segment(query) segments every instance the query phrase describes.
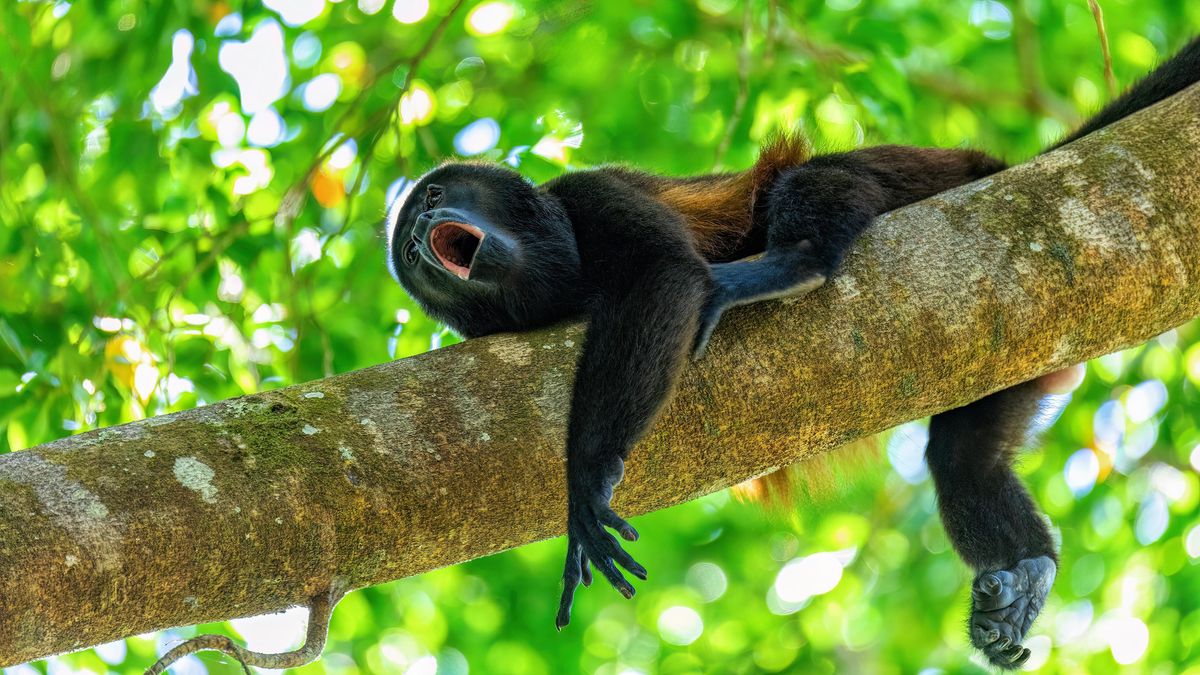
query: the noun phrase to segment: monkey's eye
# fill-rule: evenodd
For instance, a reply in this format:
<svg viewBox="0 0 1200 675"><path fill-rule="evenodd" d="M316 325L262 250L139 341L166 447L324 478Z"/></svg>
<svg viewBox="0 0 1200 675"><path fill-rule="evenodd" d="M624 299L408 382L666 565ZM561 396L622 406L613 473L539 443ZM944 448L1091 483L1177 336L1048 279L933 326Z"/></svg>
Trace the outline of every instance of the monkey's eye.
<svg viewBox="0 0 1200 675"><path fill-rule="evenodd" d="M427 187L427 192L425 200L425 209L431 209L437 206L443 198L444 190L441 185L431 184Z"/></svg>
<svg viewBox="0 0 1200 675"><path fill-rule="evenodd" d="M418 260L418 255L417 242L410 239L405 245L403 249L403 255L405 263L410 266L415 265Z"/></svg>

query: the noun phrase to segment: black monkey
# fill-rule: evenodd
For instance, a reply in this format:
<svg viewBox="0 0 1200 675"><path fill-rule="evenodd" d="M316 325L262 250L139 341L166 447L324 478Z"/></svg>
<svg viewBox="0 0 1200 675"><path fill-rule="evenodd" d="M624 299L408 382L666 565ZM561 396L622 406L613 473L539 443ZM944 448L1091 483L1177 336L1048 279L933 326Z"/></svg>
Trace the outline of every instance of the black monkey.
<svg viewBox="0 0 1200 675"><path fill-rule="evenodd" d="M631 447L647 430L670 395L689 354L700 357L723 311L739 304L807 293L834 274L851 244L876 216L1004 169L1005 163L977 151L883 146L809 158L798 140L785 136L764 148L756 164L746 172L673 179L614 166L572 173L535 187L506 167L479 163L449 163L429 172L389 212L389 265L397 279L428 313L466 337L526 329L569 317L587 316L590 321L574 387L568 430L568 547L557 627L567 625L576 586L591 581L590 563L626 598L635 592L618 567L644 580L647 573L605 528L633 541L638 532L608 506ZM947 533L958 553L977 573L972 592L971 641L999 668L1019 668L1030 654L1020 643L1042 606L1057 570L1056 548L1048 526L1010 466L1016 448L1024 442L1051 383L1042 378L932 417L927 455ZM1061 143L1108 125L1200 81L1200 40L1195 40Z"/></svg>

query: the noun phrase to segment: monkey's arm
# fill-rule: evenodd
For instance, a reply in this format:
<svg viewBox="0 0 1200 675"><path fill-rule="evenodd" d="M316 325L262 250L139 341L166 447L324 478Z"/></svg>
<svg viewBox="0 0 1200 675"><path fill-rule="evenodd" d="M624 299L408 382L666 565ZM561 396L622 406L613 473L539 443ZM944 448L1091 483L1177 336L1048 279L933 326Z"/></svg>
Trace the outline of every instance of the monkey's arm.
<svg viewBox="0 0 1200 675"><path fill-rule="evenodd" d="M629 541L638 538L635 530L609 508L613 489L623 476L624 462L633 444L645 433L671 394L695 333L699 311L711 288L707 266L693 249L681 220L676 213L603 173L573 174L556 181L550 189L563 202L576 231L584 273L593 291L589 323L575 381L567 437L568 507L568 550L564 572L564 587L556 624L560 628L568 623L574 591L580 581L590 583L589 561L621 593L630 598L635 591L616 566L644 579L646 570L629 556L605 527L611 527Z"/></svg>

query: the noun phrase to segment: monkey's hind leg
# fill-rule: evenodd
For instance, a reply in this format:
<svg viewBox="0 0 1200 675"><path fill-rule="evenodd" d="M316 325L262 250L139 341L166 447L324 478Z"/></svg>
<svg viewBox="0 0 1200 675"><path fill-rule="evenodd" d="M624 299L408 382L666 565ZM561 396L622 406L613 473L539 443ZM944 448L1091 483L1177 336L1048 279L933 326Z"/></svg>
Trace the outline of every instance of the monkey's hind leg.
<svg viewBox="0 0 1200 675"><path fill-rule="evenodd" d="M1011 467L1015 450L1025 442L1039 417L1053 415L1052 403L1065 403L1065 397L1046 399L1047 382L1033 381L1002 391L969 405L932 417L927 460L938 494L939 506L947 535L962 559L978 573L973 584L969 636L973 645L982 651L992 664L1003 669L1018 669L1028 660L1030 653L1021 643L1044 605L1057 571L1057 555L1049 527Z"/></svg>
<svg viewBox="0 0 1200 675"><path fill-rule="evenodd" d="M710 337L725 310L740 305L766 300L803 295L823 285L839 266L850 246L873 219L889 206L884 189L852 154L821 156L783 172L770 189L763 215L767 229L766 251L760 258L712 265L711 273L716 287L702 313L692 358L702 358Z"/></svg>

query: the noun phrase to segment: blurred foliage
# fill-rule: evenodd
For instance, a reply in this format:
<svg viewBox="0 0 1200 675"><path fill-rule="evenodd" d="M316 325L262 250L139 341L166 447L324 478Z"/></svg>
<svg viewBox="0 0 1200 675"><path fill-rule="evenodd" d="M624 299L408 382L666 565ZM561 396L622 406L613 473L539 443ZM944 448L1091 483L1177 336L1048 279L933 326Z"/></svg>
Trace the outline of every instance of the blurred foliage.
<svg viewBox="0 0 1200 675"><path fill-rule="evenodd" d="M449 0L186 0L6 1L0 10L0 453L67 435L408 356L455 339L422 315L385 272L381 219L389 195L454 151L511 163L538 181L571 167L618 161L672 174L749 165L759 141L777 127L798 126L823 150L880 142L987 148L1015 162L1029 156L1108 98L1095 26L1085 0L860 0L624 2L466 1L417 64L413 62L453 3ZM633 603L600 585L578 596L575 623L560 635L552 629L563 547L559 539L352 594L337 609L325 658L303 673L408 673L983 672L964 641L969 575L947 546L920 459L921 425L908 425L890 438L888 462L872 484L818 510L775 517L722 493L637 520L644 537L632 550L652 571ZM1200 673L1200 521L1200 328L1192 325L1091 365L1089 380L1022 472L1065 541L1058 584L1029 644L1044 672ZM1200 28L1200 4L1186 0L1103 1L1118 83L1127 84ZM187 627L16 668L7 672L140 672L165 646L195 632ZM199 628L237 632L256 649L283 650L299 640L302 611ZM241 672L224 658L208 655L183 661L176 673Z"/></svg>

